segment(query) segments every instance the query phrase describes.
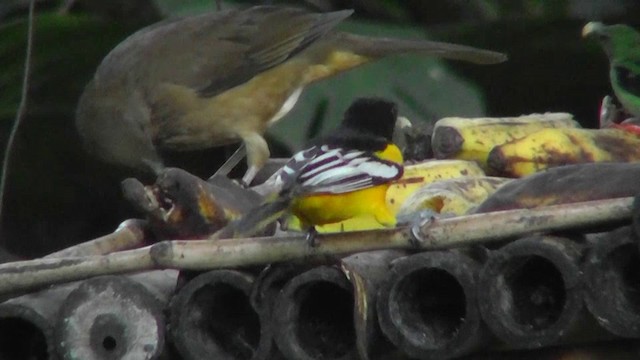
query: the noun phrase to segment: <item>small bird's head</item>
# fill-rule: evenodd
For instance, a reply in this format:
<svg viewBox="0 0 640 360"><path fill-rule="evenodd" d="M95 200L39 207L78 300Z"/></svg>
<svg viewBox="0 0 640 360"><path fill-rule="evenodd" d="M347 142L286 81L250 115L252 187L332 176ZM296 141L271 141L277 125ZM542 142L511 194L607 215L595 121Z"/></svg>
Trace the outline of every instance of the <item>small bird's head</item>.
<svg viewBox="0 0 640 360"><path fill-rule="evenodd" d="M620 59L629 55L636 49L640 49L640 33L631 27L626 25L620 24L607 26L599 22L590 22L582 28L582 36L586 38L595 38L602 46L607 55L611 59Z"/></svg>
<svg viewBox="0 0 640 360"><path fill-rule="evenodd" d="M86 150L91 154L109 163L150 174L157 174L163 167L162 162L152 142L150 123L148 110L144 107L136 94L129 93L123 94L118 91L97 91L96 83L93 81L88 84L79 101L76 111L76 127Z"/></svg>
<svg viewBox="0 0 640 360"><path fill-rule="evenodd" d="M366 129L372 135L382 137L391 142L397 118L397 107L394 102L380 98L361 98L354 101L347 110L343 122L343 126L356 129Z"/></svg>

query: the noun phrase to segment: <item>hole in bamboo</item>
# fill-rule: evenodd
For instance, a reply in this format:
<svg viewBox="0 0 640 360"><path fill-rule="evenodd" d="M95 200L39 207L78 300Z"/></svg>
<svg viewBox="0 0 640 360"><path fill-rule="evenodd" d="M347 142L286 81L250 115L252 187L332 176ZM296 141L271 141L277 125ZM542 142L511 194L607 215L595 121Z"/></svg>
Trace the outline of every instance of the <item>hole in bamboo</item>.
<svg viewBox="0 0 640 360"><path fill-rule="evenodd" d="M427 348L439 348L446 345L458 332L465 319L466 313L466 298L463 288L455 277L448 272L441 269L428 268L418 270L406 276L399 282L391 298L393 304L389 305L398 310L398 316L395 320L399 328L410 341Z"/></svg>
<svg viewBox="0 0 640 360"><path fill-rule="evenodd" d="M219 283L203 287L195 293L189 310L191 320L196 331L195 336L203 343L209 343L214 342L234 359L250 359L258 344L260 333L260 325L258 316L251 306L247 295L241 290L229 284Z"/></svg>
<svg viewBox="0 0 640 360"><path fill-rule="evenodd" d="M103 340L102 345L105 350L109 352L114 350L116 348L117 344L116 340L114 337L110 336L106 336Z"/></svg>
<svg viewBox="0 0 640 360"><path fill-rule="evenodd" d="M500 300L509 304L503 308L517 324L531 330L541 330L553 325L558 321L564 309L566 301L566 294L564 281L561 273L552 262L540 256L515 257L506 267L503 274L506 287Z"/></svg>
<svg viewBox="0 0 640 360"><path fill-rule="evenodd" d="M311 358L338 358L345 355L355 347L355 336L353 308L354 300L351 292L335 284L328 282L316 282L304 287L300 293L299 315L297 321L298 331L297 335L302 346Z"/></svg>
<svg viewBox="0 0 640 360"><path fill-rule="evenodd" d="M0 319L0 359L31 359L44 360L49 358L45 336L41 329L32 323L22 318L7 317Z"/></svg>
<svg viewBox="0 0 640 360"><path fill-rule="evenodd" d="M640 253L635 243L629 243L619 247L610 253L606 259L602 269L612 269L612 277L614 288L618 289L620 297L624 307L640 315Z"/></svg>

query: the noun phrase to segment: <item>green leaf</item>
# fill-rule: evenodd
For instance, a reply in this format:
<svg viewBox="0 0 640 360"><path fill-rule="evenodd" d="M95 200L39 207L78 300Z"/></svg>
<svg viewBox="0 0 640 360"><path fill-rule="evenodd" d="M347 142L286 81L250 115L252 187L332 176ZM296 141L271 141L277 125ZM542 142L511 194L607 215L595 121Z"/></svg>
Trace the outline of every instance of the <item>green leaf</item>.
<svg viewBox="0 0 640 360"><path fill-rule="evenodd" d="M29 112L48 113L72 112L78 97L84 86L89 80L102 58L122 39L134 29L106 24L86 16L64 15L52 13L36 16L34 23L34 41L30 85ZM27 24L25 19L0 27L0 69L0 90L0 119L12 118L16 111L20 100L26 44L26 36Z"/></svg>

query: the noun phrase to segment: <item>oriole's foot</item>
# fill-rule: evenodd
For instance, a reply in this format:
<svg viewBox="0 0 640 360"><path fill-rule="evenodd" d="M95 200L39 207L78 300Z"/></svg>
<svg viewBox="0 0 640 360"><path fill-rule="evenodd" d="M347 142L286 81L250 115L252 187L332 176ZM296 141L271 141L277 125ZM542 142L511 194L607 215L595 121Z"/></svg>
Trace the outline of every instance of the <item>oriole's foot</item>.
<svg viewBox="0 0 640 360"><path fill-rule="evenodd" d="M310 247L315 247L319 244L317 238L318 232L315 227L311 227L307 232L306 236L306 240Z"/></svg>

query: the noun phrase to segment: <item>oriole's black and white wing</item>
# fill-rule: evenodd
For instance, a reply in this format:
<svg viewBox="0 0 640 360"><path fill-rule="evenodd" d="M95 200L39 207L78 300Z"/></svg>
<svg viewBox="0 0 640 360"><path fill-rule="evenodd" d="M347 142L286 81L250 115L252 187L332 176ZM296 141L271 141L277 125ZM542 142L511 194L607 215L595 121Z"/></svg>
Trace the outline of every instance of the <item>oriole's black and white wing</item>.
<svg viewBox="0 0 640 360"><path fill-rule="evenodd" d="M354 191L374 186L400 178L403 170L402 165L381 159L368 152L356 150L350 150L323 145L313 147L295 154L287 164L280 170L277 180L285 188L295 183L304 193L331 193L336 194Z"/></svg>

